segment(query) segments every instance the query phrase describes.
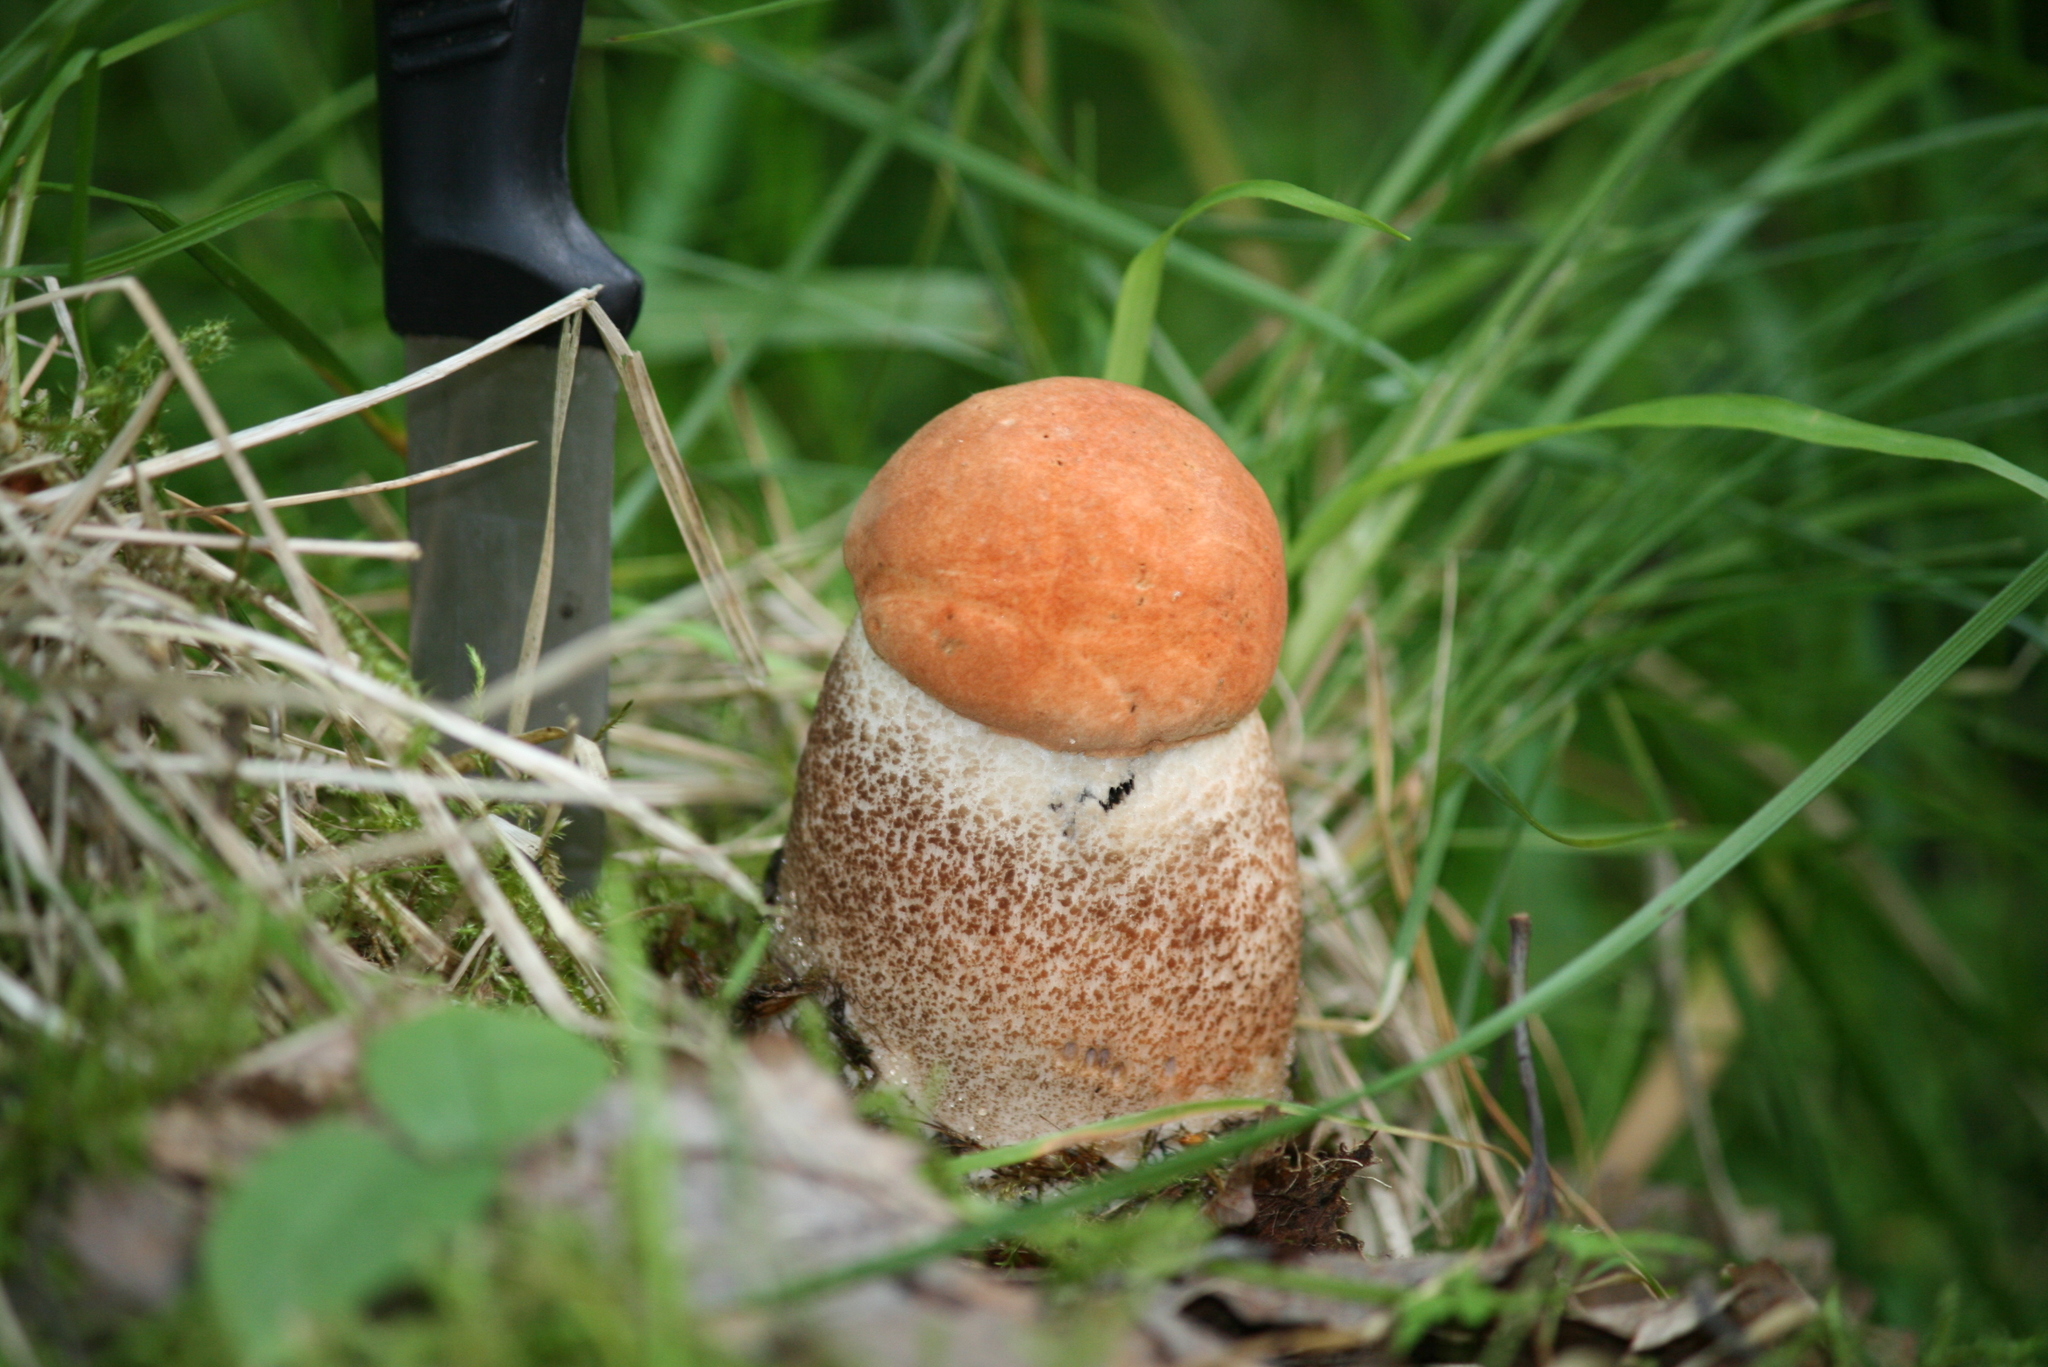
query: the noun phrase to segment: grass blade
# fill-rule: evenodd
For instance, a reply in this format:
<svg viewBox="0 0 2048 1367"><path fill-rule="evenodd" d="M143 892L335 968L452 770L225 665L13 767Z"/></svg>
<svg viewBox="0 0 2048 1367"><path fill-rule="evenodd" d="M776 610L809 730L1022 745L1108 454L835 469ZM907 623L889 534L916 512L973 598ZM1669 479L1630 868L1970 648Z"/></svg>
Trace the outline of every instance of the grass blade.
<svg viewBox="0 0 2048 1367"><path fill-rule="evenodd" d="M1464 766L1481 785L1531 827L1555 842L1576 849L1588 850L1609 848L1677 829L1681 823L1675 820L1599 834L1574 834L1556 829L1542 822L1522 801L1505 778L1491 765L1475 758L1464 761Z"/></svg>
<svg viewBox="0 0 2048 1367"><path fill-rule="evenodd" d="M1525 50L1560 7L1564 0L1526 0L1507 18L1433 106L1414 135L1406 143L1398 160L1381 178L1367 201L1377 215L1392 215L1420 183L1427 167L1508 65Z"/></svg>
<svg viewBox="0 0 2048 1367"><path fill-rule="evenodd" d="M4 196L14 185L32 141L41 135L62 95L83 77L86 70L97 62L104 65L97 50L88 49L73 54L50 80L46 82L31 101L6 124L4 138L0 138L0 198ZM54 274L60 268L49 266L17 267L3 273L9 276Z"/></svg>
<svg viewBox="0 0 2048 1367"><path fill-rule="evenodd" d="M198 205L212 205L223 201L263 175L295 151L316 141L376 103L375 76L366 76L323 97L270 136L249 149L194 197Z"/></svg>
<svg viewBox="0 0 2048 1367"><path fill-rule="evenodd" d="M730 11L715 14L657 29L612 36L606 40L610 43L630 43L692 31L719 24L754 18L825 2L825 0L764 0L766 2Z"/></svg>
<svg viewBox="0 0 2048 1367"><path fill-rule="evenodd" d="M381 234L365 208L355 196L316 181L299 181L254 195L203 217L166 230L154 239L85 262L86 278L136 273L157 261L208 242L214 238L283 207L322 195L334 197L343 206L373 258L381 261L382 249ZM52 274L59 268L51 265L23 265L0 273L12 277ZM135 201L90 188L86 193L140 207ZM75 193L75 186L47 186ZM168 218L168 211L157 210Z"/></svg>
<svg viewBox="0 0 2048 1367"><path fill-rule="evenodd" d="M1143 251L1157 237L1157 229L1104 203L1026 171L1010 161L925 121L901 118L887 102L751 44L732 43L737 64L751 77L861 129L892 132L902 148L938 163L956 166L960 173L1001 196L1044 213L1100 241L1126 250ZM1347 320L1210 253L1174 241L1166 253L1166 264L1244 303L1283 316L1369 356L1387 368L1413 374L1409 362Z"/></svg>
<svg viewBox="0 0 2048 1367"><path fill-rule="evenodd" d="M897 95L895 104L879 104L884 116L845 164L824 203L777 273L777 293L763 308L778 307L784 299L793 298L820 265L902 137L918 123L911 112L926 92L949 69L971 30L972 11L963 11ZM679 473L683 459L727 402L733 386L739 383L759 352L762 336L756 334L739 338L668 429ZM668 494L686 535L690 522L676 496L684 493L693 507L695 494L669 483L651 449L652 466L616 500L613 521L614 542L622 540L658 487ZM650 0L641 0L643 10L652 7Z"/></svg>
<svg viewBox="0 0 2048 1367"><path fill-rule="evenodd" d="M1362 1022L1340 1018L1320 1020L1317 1026L1357 1038L1375 1034L1389 1020L1404 990L1431 902L1437 889L1444 860L1470 781L1461 778L1439 799L1391 951L1386 972L1377 989L1378 997L1372 1016Z"/></svg>
<svg viewBox="0 0 2048 1367"><path fill-rule="evenodd" d="M714 1000L721 1009L730 1011L740 1001L766 957L773 938L775 927L773 923L764 921L744 948L719 988Z"/></svg>
<svg viewBox="0 0 2048 1367"><path fill-rule="evenodd" d="M50 49L61 46L66 38L60 35L55 42L49 42L50 34L65 35L76 31L76 27L95 9L100 8L107 0L58 0L47 5L0 46L0 109L12 104L5 95L19 75L37 65L47 63Z"/></svg>
<svg viewBox="0 0 2048 1367"><path fill-rule="evenodd" d="M314 329L213 245L201 242L184 247L196 262L239 299L314 370L319 377L340 395L355 395L368 387L363 379ZM156 227L167 232L180 227L180 220L161 206L145 199L92 188L89 195L127 206ZM364 410L361 415L367 426L392 450L403 453L405 440L402 430L374 410ZM42 189L68 192L72 187L44 182Z"/></svg>
<svg viewBox="0 0 2048 1367"><path fill-rule="evenodd" d="M2048 108L2038 108L1962 122L1839 157L1791 179L1778 193L1798 193L1866 175L1873 171L1937 153L1947 153L1976 142L2048 131Z"/></svg>
<svg viewBox="0 0 2048 1367"><path fill-rule="evenodd" d="M1628 427L1725 429L1753 431L1811 444L1971 466L1996 475L2048 500L2048 480L1968 442L1868 423L1772 396L1724 394L1684 396L1629 405L1573 422L1496 431L1449 443L1395 464L1370 471L1328 496L1300 531L1290 552L1290 566L1296 569L1342 533L1357 512L1379 494L1437 472L1478 461L1547 438L1579 432Z"/></svg>
<svg viewBox="0 0 2048 1367"><path fill-rule="evenodd" d="M161 24L107 49L103 58L103 65L111 65L169 41L212 25L226 19L267 5L273 0L231 0L225 4Z"/></svg>
<svg viewBox="0 0 2048 1367"><path fill-rule="evenodd" d="M86 249L90 215L89 183L96 145L102 66L96 53L81 78L77 112L73 169L74 188L72 198L67 283L78 284L88 279ZM80 355L77 359L81 376L91 372L91 360L86 315L81 309L76 320Z"/></svg>
<svg viewBox="0 0 2048 1367"><path fill-rule="evenodd" d="M1542 422L1573 418L1582 403L1654 325L1764 218L1774 194L1836 145L1850 137L1900 97L1925 84L1940 68L1933 54L1916 54L1896 63L1891 70L1855 89L1791 140L1748 179L1740 200L1710 216L1669 256L1650 283L1610 320L1594 342L1582 350L1536 416Z"/></svg>
<svg viewBox="0 0 2048 1367"><path fill-rule="evenodd" d="M1500 1037L1519 1019L1548 1009L1597 977L1652 934L1674 908L1692 903L1814 800L2048 588L2048 552L2037 558L1794 779L1663 891L1529 992L1522 1002L1495 1012L1425 1059L1373 1082L1369 1094L1378 1094Z"/></svg>
<svg viewBox="0 0 2048 1367"><path fill-rule="evenodd" d="M1356 225L1379 230L1406 241L1407 235L1367 213L1286 182L1256 179L1229 184L1201 197L1132 259L1125 273L1118 295L1103 375L1107 379L1135 385L1142 385L1168 252L1181 228L1206 211L1227 203L1248 199L1269 200Z"/></svg>

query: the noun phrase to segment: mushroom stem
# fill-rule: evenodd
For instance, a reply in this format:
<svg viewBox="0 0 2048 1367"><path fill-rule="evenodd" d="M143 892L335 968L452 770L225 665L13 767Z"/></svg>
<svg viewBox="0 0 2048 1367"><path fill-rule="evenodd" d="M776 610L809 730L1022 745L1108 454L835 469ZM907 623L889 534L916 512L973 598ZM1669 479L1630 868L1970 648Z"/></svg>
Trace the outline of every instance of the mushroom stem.
<svg viewBox="0 0 2048 1367"><path fill-rule="evenodd" d="M803 758L780 878L785 956L833 981L883 1080L908 1090L935 1123L979 1145L999 1145L1179 1101L1281 1094L1290 1062L1299 936L1297 876L1287 806L1262 719L1253 711L1224 733L1135 756L1101 757L1054 751L967 720L925 695L877 655L857 623L828 674Z"/></svg>

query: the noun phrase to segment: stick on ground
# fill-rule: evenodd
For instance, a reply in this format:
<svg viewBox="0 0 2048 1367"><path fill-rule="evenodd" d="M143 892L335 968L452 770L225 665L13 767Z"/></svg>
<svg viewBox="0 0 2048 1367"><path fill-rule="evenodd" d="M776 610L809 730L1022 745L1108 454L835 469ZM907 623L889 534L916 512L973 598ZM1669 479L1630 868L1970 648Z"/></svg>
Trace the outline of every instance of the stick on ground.
<svg viewBox="0 0 2048 1367"><path fill-rule="evenodd" d="M1531 1161L1522 1183L1522 1211L1518 1232L1524 1240L1531 1238L1555 1217L1556 1203L1548 1152L1545 1118L1537 1080L1529 1024L1525 1018L1514 1025L1514 1043L1528 1115ZM1510 916L1510 1003L1519 1002L1525 992L1531 929L1530 914L1518 912Z"/></svg>

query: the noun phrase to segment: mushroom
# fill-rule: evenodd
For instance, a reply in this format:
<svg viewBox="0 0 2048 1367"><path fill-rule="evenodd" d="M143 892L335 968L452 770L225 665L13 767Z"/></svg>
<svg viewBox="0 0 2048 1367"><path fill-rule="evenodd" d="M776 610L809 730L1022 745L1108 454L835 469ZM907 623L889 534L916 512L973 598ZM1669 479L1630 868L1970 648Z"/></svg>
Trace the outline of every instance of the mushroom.
<svg viewBox="0 0 2048 1367"><path fill-rule="evenodd" d="M854 510L844 546L860 613L827 673L803 755L777 882L786 962L824 978L883 1081L906 1088L936 1126L988 1147L1182 1101L1280 1095L1290 1066L1300 932L1298 871L1288 808L1258 705L1276 669L1288 604L1278 523L1260 487L1213 431L1172 402L1140 388L1103 380L1055 377L979 393L927 423L882 468Z"/></svg>

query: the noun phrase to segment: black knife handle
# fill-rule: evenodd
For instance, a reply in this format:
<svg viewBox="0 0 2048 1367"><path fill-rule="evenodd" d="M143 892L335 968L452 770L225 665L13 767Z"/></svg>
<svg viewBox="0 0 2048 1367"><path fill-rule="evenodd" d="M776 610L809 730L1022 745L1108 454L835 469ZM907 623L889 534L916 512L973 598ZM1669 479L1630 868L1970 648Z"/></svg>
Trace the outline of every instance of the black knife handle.
<svg viewBox="0 0 2048 1367"><path fill-rule="evenodd" d="M584 0L377 0L378 76L384 189L385 305L389 325L401 335L475 338L490 335L578 288L602 284L601 303L621 330L630 331L641 308L642 278L599 239L573 204L568 175L566 133ZM599 344L595 329L583 330L586 345Z"/></svg>

